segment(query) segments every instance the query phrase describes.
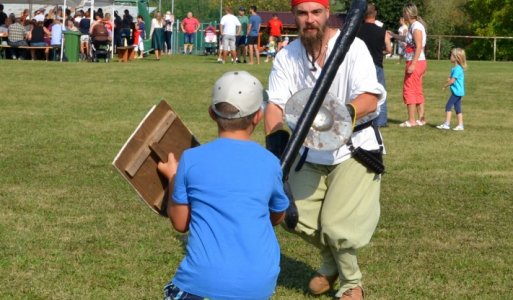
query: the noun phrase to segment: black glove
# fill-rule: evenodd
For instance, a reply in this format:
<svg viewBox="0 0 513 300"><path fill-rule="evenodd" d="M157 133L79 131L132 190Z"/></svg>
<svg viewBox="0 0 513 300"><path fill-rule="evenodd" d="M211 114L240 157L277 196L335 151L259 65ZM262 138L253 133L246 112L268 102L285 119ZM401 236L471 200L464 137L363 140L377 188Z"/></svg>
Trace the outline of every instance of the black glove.
<svg viewBox="0 0 513 300"><path fill-rule="evenodd" d="M289 200L289 205L286 211L285 216L285 223L286 227L289 231L293 231L297 225L299 217L297 206L295 205L295 201L290 188L288 181L284 181L284 190Z"/></svg>
<svg viewBox="0 0 513 300"><path fill-rule="evenodd" d="M265 140L266 148L276 156L280 159L288 142L290 135L286 130L280 129L266 136Z"/></svg>

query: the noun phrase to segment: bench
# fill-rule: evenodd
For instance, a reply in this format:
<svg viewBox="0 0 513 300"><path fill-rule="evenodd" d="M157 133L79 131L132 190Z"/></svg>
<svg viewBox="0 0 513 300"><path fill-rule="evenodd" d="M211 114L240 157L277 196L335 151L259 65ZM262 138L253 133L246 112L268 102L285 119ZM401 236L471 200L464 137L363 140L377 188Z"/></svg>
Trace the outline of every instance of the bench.
<svg viewBox="0 0 513 300"><path fill-rule="evenodd" d="M46 53L46 50L53 50L53 54L52 52L53 57L55 57L55 53L56 49L60 49L59 47L47 46L20 46L17 48L29 50L31 51L31 57L34 61L34 55L36 50L44 50ZM48 56L44 57L48 60Z"/></svg>
<svg viewBox="0 0 513 300"><path fill-rule="evenodd" d="M33 49L37 50L38 49L50 49L57 48L59 47L47 46L20 46L17 48L24 49L29 49L27 50Z"/></svg>
<svg viewBox="0 0 513 300"><path fill-rule="evenodd" d="M60 49L60 47L46 46L25 46L13 47L9 45L0 45L0 58L6 58L5 55L5 49L14 48L29 50L52 50L52 48L55 52L58 49ZM53 53L54 55L55 57L55 53Z"/></svg>
<svg viewBox="0 0 513 300"><path fill-rule="evenodd" d="M117 47L116 49L118 54L118 58L120 62L127 62L135 59L136 51L134 50L135 48L135 46L128 46L124 47Z"/></svg>
<svg viewBox="0 0 513 300"><path fill-rule="evenodd" d="M13 48L9 45L4 45L0 44L0 59L5 59L6 57L5 52L6 54L6 51L5 49Z"/></svg>

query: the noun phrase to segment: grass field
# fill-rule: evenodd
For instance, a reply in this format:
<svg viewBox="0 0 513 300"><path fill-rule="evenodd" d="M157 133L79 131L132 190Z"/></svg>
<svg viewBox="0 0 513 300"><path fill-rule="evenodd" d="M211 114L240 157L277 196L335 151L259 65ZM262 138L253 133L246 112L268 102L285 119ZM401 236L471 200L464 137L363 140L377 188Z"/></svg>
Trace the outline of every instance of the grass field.
<svg viewBox="0 0 513 300"><path fill-rule="evenodd" d="M250 71L266 84L271 65L218 65L213 57L166 56L159 62L148 60L125 64L57 63L0 60L0 299L160 299L164 285L172 276L183 255L182 237L171 230L168 221L151 213L111 165L114 156L151 106L165 97L200 141L205 142L215 138L216 130L206 114L212 85L217 77L228 70L241 69ZM401 96L403 66L387 60L385 67L388 91L390 127L382 129L388 154L386 160L387 171L382 182L382 214L379 226L370 244L362 250L359 257L368 299L513 299L513 186L513 105L511 89L513 82L512 63L470 62L466 76L467 94L463 101L465 132L442 131L435 128L444 118L444 106L449 94L441 89L452 65L447 61L429 61L425 82L427 126L415 128L400 128L396 125L405 120L406 112ZM320 262L315 250L298 237L276 228L282 249L282 270L274 299L314 299L306 293L307 282ZM262 144L262 129L254 138ZM330 294L315 299L331 299Z"/></svg>

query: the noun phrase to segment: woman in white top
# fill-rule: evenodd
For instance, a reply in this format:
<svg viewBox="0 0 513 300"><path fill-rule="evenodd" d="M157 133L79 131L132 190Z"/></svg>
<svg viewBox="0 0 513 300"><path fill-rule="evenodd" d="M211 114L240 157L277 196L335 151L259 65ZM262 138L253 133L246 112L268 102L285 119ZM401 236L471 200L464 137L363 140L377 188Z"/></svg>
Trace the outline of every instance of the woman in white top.
<svg viewBox="0 0 513 300"><path fill-rule="evenodd" d="M164 49L164 29L165 23L161 13L157 11L155 18L152 19L151 26L150 37L152 41L152 46L155 52L156 59L160 61L160 57L161 51L165 50Z"/></svg>
<svg viewBox="0 0 513 300"><path fill-rule="evenodd" d="M407 35L402 37L394 33L390 33L394 38L406 42L404 57L406 62L405 72L403 86L403 102L407 105L408 119L398 126L403 127L424 126L426 122L424 104L425 101L423 91L423 77L425 73L427 65L424 50L427 36L424 22L418 14L416 5L411 3L405 5L403 9L403 16L406 23L409 26Z"/></svg>

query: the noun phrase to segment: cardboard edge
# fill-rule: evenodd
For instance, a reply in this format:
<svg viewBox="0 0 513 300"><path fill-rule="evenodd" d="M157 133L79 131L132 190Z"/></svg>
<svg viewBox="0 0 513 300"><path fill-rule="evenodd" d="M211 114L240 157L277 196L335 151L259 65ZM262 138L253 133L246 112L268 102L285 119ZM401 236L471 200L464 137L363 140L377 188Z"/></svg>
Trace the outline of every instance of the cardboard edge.
<svg viewBox="0 0 513 300"><path fill-rule="evenodd" d="M118 159L121 154L125 149L130 141L132 140L134 136L142 126L147 119L157 106L158 105L153 105L143 119L129 137L126 141L122 147L118 152L111 164L115 167L115 163Z"/></svg>
<svg viewBox="0 0 513 300"><path fill-rule="evenodd" d="M112 167L123 176L125 176L124 175L121 170L118 169L115 164L121 154L125 149L130 141L132 140L134 136L142 126L147 119L155 109L156 109L157 105L153 105L139 124L126 141L113 160L111 164ZM137 189L136 189L131 185L129 186L136 192L138 196L140 201L147 205L150 209L152 211L158 215L162 215L157 211L156 211L154 207L145 201L143 197L139 192Z"/></svg>

